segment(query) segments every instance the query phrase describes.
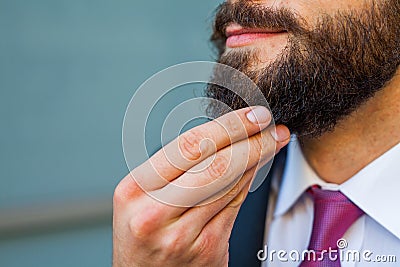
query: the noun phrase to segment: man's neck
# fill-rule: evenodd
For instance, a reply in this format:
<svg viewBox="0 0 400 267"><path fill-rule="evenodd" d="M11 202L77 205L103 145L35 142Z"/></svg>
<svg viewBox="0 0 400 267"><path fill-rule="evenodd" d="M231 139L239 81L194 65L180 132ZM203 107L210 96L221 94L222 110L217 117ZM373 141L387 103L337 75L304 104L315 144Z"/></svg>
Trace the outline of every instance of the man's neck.
<svg viewBox="0 0 400 267"><path fill-rule="evenodd" d="M316 139L302 139L303 143L303 152L307 160L316 173L324 180L331 183L341 184L349 179L359 171L394 146L400 142L400 70L391 82L366 103L350 116L341 121L332 132L329 132Z"/></svg>

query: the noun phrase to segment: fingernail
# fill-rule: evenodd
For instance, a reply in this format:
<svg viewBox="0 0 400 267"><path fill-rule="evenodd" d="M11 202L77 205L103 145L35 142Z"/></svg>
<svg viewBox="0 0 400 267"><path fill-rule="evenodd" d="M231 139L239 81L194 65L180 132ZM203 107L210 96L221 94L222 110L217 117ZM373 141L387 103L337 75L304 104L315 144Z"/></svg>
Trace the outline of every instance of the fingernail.
<svg viewBox="0 0 400 267"><path fill-rule="evenodd" d="M269 123L271 118L270 113L267 108L266 108L262 106L258 106L253 108L246 114L246 116L250 122L251 121L252 123L259 124Z"/></svg>
<svg viewBox="0 0 400 267"><path fill-rule="evenodd" d="M278 127L276 128L271 130L270 132L272 137L278 142L283 142L289 139L290 137L290 133L286 128L282 127Z"/></svg>

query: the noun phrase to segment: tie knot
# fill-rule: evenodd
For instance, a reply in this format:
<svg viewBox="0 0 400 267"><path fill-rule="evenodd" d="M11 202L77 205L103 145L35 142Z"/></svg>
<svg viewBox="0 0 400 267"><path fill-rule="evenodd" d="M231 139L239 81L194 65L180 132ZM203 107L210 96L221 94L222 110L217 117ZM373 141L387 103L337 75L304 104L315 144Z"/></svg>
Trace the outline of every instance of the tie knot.
<svg viewBox="0 0 400 267"><path fill-rule="evenodd" d="M314 212L313 229L309 248L316 250L323 250L331 248L333 249L337 248L337 241L344 235L347 230L364 212L359 208L340 191L334 191L324 190L317 186L313 186L306 191L312 198L314 202Z"/></svg>
<svg viewBox="0 0 400 267"><path fill-rule="evenodd" d="M315 186L310 187L307 191L308 194L313 198L314 202L314 203L320 201L327 201L333 203L352 203L344 194L339 191L324 190L320 188L321 187L315 185Z"/></svg>

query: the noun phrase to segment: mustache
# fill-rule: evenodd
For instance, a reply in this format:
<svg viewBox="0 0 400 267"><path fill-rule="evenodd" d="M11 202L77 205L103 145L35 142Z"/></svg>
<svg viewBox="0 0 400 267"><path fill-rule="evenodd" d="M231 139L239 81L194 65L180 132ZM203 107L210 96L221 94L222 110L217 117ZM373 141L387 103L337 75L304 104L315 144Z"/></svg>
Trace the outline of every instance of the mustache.
<svg viewBox="0 0 400 267"><path fill-rule="evenodd" d="M226 36L225 32L227 27L232 23L236 23L245 28L267 28L273 30L283 30L292 33L303 32L302 22L304 25L304 21L294 13L288 9L284 8L267 7L260 4L250 3L247 1L238 1L234 3L224 2L217 8L214 23L214 31L210 41L216 42L215 41L225 40Z"/></svg>

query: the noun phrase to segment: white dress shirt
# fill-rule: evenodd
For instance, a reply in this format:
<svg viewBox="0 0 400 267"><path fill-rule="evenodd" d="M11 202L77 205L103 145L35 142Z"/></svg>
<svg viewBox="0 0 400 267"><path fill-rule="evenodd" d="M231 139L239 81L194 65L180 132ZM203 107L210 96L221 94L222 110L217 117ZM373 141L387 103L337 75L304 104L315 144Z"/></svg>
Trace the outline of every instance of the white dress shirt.
<svg viewBox="0 0 400 267"><path fill-rule="evenodd" d="M267 217L264 253L264 260L262 266L298 266L302 261L297 259L307 248L311 234L313 219L313 203L310 197L304 193L306 189L315 184L319 185L326 190L339 190L364 211L363 215L348 229L343 238L341 245L345 247L342 252L347 253L341 261L341 267L370 266L400 266L400 144L398 144L360 171L350 179L341 185L327 183L320 179L306 161L302 153L300 145L294 136L289 145L285 168L281 177L274 176L272 183L272 192L270 200L269 219ZM355 260L351 251L360 256L360 261ZM279 254L281 259L278 258L278 251L284 251ZM273 250L276 254L269 255Z"/></svg>

